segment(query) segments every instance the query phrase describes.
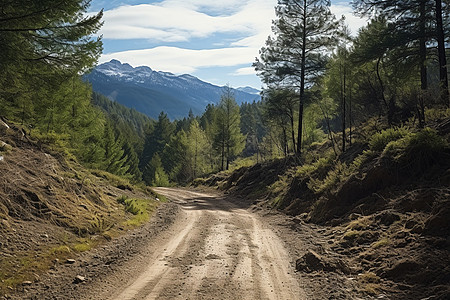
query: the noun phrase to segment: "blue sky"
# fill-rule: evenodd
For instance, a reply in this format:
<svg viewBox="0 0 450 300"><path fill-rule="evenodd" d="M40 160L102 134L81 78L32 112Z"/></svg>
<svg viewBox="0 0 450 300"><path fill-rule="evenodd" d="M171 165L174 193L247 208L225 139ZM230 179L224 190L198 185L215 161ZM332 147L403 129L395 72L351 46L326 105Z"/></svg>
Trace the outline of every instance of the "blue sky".
<svg viewBox="0 0 450 300"><path fill-rule="evenodd" d="M232 87L250 86L259 89L262 84L251 66L270 32L271 22L275 15L274 10L278 0L146 0L92 0L90 11L95 12L104 9L104 25L100 32L103 36L104 51L99 63L115 59L128 63L135 67L145 65L155 70L182 74L186 73L191 74L203 80L221 86L229 83ZM331 9L338 16L344 15L351 30L355 33L360 26L365 25L365 21L353 16L349 1L332 1Z"/></svg>

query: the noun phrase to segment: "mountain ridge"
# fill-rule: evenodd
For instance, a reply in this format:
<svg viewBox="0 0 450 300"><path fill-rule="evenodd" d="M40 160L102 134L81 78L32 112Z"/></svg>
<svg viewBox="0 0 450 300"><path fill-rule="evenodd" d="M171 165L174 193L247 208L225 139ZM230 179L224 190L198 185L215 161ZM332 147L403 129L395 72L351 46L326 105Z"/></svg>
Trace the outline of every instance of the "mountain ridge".
<svg viewBox="0 0 450 300"><path fill-rule="evenodd" d="M99 65L90 73L83 78L92 84L93 90L106 96L112 100L139 111L152 118L156 119L162 110L167 114L171 120L186 117L190 110L197 115L202 113L208 104L218 104L221 96L225 87L218 86L205 82L194 76L189 74L176 75L170 72L156 71L147 66L133 67L127 63L123 63L117 60L110 61ZM238 104L245 102L259 101L261 99L257 90L249 87L232 89Z"/></svg>

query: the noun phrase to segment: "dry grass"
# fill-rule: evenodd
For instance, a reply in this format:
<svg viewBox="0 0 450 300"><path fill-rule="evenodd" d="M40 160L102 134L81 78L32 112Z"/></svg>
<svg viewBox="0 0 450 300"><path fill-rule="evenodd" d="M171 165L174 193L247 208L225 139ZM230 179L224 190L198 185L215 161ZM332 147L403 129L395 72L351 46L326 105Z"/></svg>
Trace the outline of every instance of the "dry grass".
<svg viewBox="0 0 450 300"><path fill-rule="evenodd" d="M347 225L346 230L363 230L367 228L371 225L373 221L371 217L369 216L364 216L352 221Z"/></svg>
<svg viewBox="0 0 450 300"><path fill-rule="evenodd" d="M2 247L2 259L0 259L0 296L10 292L25 281L31 281L54 265L55 259L64 260L91 249L124 232L123 229L135 227L149 220L151 213L156 207L155 200L135 200L140 213L136 215L126 212L113 195L124 191L135 199L155 198L145 187L139 188L129 185L128 181L98 170L95 175L64 155L45 153L36 145L31 142L17 140L12 135L5 139L1 135L0 140L7 140L14 148L6 153L0 167L0 233L2 237L8 236L7 247ZM43 234L49 238L42 238ZM117 186L127 189L118 189Z"/></svg>
<svg viewBox="0 0 450 300"><path fill-rule="evenodd" d="M362 290L366 293L370 295L377 295L381 287L380 282L380 277L378 277L375 273L371 272L367 272L358 275L358 281L361 286Z"/></svg>

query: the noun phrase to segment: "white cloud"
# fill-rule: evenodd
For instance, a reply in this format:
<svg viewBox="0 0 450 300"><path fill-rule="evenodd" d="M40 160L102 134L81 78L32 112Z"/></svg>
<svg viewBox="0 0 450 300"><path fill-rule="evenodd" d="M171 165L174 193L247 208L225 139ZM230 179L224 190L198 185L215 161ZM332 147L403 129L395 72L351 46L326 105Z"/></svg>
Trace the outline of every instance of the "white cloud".
<svg viewBox="0 0 450 300"><path fill-rule="evenodd" d="M121 6L112 10L105 11L104 16L105 23L100 33L107 39L135 39L139 38L155 40L165 42L186 41L196 37L203 38L210 36L216 33L234 33L245 34L249 36L263 33L267 36L270 31L270 21L274 15L275 0L243 0L215 1L197 0L191 1L167 0L157 4L145 4L130 6ZM202 9L225 9L227 6L236 8L231 14L211 16Z"/></svg>
<svg viewBox="0 0 450 300"><path fill-rule="evenodd" d="M141 39L150 41L151 49L125 51L103 54L99 62L109 61L114 58L135 66L147 65L156 70L168 71L175 73L193 73L201 68L216 67L235 67L239 69L228 75L234 76L255 75L253 67L241 67L245 65L250 66L268 37L271 33L271 20L275 18L274 8L278 0L164 0L153 4L127 5L122 6L104 12L104 25L100 32L104 39L121 40L125 44L127 39ZM338 17L344 15L352 33L356 34L358 29L366 24L366 20L353 16L351 6L346 2L335 3L331 7L332 12ZM195 39L202 39L202 45L207 45L209 37L214 37L209 45L217 49L195 50L167 46L153 47L156 45L165 45L178 42L188 43ZM226 34L225 38L219 40L221 34ZM191 46L197 49L200 45Z"/></svg>
<svg viewBox="0 0 450 300"><path fill-rule="evenodd" d="M254 58L254 54L259 49L248 47L222 48L218 49L198 50L193 50L174 47L161 46L156 48L140 50L135 50L111 53L102 55L100 59L101 63L113 59L117 59L123 62L126 62L133 66L149 66L154 69L176 73L194 73L198 68L215 67L226 67L247 64L251 63Z"/></svg>
<svg viewBox="0 0 450 300"><path fill-rule="evenodd" d="M256 75L255 69L252 67L243 67L245 68L240 68L238 69L234 72L229 75L237 76L254 75Z"/></svg>

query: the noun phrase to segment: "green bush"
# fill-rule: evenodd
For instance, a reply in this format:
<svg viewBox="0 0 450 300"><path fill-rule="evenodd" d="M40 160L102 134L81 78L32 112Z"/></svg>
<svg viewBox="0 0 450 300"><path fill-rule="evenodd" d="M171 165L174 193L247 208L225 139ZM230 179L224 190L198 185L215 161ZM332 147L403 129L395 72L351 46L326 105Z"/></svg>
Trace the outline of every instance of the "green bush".
<svg viewBox="0 0 450 300"><path fill-rule="evenodd" d="M342 182L350 176L352 172L352 169L344 163L338 162L334 165L336 166L328 172L325 179L323 180L312 178L308 183L308 188L316 193L322 193L326 191L331 191L335 187L336 187L338 183Z"/></svg>
<svg viewBox="0 0 450 300"><path fill-rule="evenodd" d="M128 198L128 196L124 195L120 196L117 200L117 202L121 204L125 204L125 202Z"/></svg>
<svg viewBox="0 0 450 300"><path fill-rule="evenodd" d="M141 214L146 210L145 206L144 201L143 201L136 199L129 199L127 196L123 195L117 199L117 202L125 206L125 211L132 213L134 215Z"/></svg>
<svg viewBox="0 0 450 300"><path fill-rule="evenodd" d="M448 144L434 129L426 128L416 133L411 133L400 139L389 143L383 152L383 156L391 157L399 163L401 167L407 168L414 173L423 172L431 166L438 163L448 160L448 154L446 154L446 148L448 148Z"/></svg>
<svg viewBox="0 0 450 300"><path fill-rule="evenodd" d="M363 153L357 156L352 163L351 167L354 171L358 171L364 164L373 159L377 156L377 153L375 151L371 150L364 150Z"/></svg>
<svg viewBox="0 0 450 300"><path fill-rule="evenodd" d="M334 157L332 156L326 156L328 157L323 157L318 159L318 160L311 164L305 164L297 168L296 176L304 178L306 177L315 176L313 175L320 177L325 173L333 166L334 162Z"/></svg>
<svg viewBox="0 0 450 300"><path fill-rule="evenodd" d="M402 138L408 134L408 132L405 127L401 127L399 128L390 128L382 131L373 135L369 142L369 146L371 150L378 151L383 151L387 145L388 144L393 141L395 141Z"/></svg>
<svg viewBox="0 0 450 300"><path fill-rule="evenodd" d="M437 121L442 120L446 118L450 117L450 108L445 109L439 108L430 108L432 109L427 109L425 112L425 117L427 121L428 122L433 121Z"/></svg>

